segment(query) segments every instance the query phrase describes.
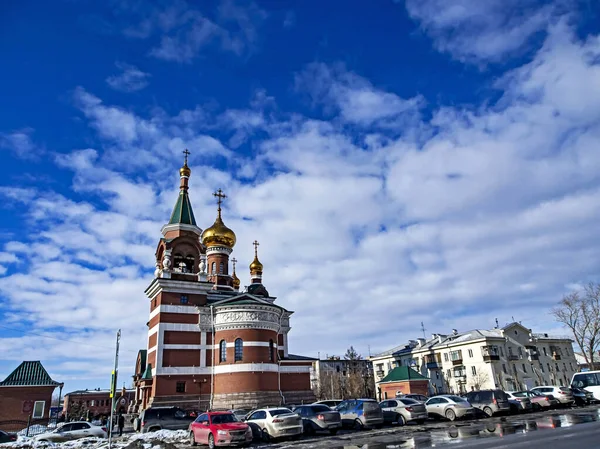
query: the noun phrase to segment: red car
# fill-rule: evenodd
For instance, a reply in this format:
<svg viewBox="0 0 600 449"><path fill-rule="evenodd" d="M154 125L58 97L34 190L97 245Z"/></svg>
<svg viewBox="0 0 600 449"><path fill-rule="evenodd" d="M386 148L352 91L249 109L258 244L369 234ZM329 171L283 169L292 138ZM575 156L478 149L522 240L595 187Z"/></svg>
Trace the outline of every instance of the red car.
<svg viewBox="0 0 600 449"><path fill-rule="evenodd" d="M220 446L248 446L252 443L253 437L252 431L248 424L239 421L233 413L229 412L208 412L200 415L195 421L190 424L190 442L192 446L199 444L208 445L210 449Z"/></svg>

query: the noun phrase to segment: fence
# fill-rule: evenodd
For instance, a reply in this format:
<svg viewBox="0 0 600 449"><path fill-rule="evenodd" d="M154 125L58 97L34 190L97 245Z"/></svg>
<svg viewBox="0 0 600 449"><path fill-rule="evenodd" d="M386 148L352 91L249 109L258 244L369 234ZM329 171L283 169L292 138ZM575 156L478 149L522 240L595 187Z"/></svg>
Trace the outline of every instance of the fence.
<svg viewBox="0 0 600 449"><path fill-rule="evenodd" d="M30 418L26 421L22 420L12 420L0 421L0 430L10 433L16 433L20 435L30 437L55 429L57 424L56 418L34 419Z"/></svg>

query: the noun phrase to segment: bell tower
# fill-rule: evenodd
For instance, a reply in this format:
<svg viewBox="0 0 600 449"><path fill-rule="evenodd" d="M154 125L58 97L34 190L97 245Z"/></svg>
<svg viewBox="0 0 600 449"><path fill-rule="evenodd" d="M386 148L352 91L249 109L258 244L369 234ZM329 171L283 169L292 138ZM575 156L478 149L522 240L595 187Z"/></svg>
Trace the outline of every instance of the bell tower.
<svg viewBox="0 0 600 449"><path fill-rule="evenodd" d="M229 257L236 242L236 236L234 232L225 225L222 219L222 211L221 207L222 201L227 197L220 188L212 195L217 198L218 210L217 217L212 226L208 228L203 232L201 237L203 245L206 247L208 281L213 283L216 290L234 290L234 279L229 273Z"/></svg>

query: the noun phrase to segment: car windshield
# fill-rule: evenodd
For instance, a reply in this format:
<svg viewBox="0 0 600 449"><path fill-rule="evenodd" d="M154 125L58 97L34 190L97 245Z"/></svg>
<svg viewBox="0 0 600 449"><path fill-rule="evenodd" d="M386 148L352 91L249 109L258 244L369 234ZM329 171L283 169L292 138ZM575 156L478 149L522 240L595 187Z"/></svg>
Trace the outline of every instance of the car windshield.
<svg viewBox="0 0 600 449"><path fill-rule="evenodd" d="M291 410L287 409L274 409L276 410L271 410L268 412L272 415L270 416L276 416L284 414L288 414L293 413Z"/></svg>
<svg viewBox="0 0 600 449"><path fill-rule="evenodd" d="M447 398L455 402L469 402L466 399L458 396L450 395L452 396L447 396Z"/></svg>
<svg viewBox="0 0 600 449"><path fill-rule="evenodd" d="M318 413L324 412L331 411L331 409L325 405L316 405L311 407L313 412Z"/></svg>
<svg viewBox="0 0 600 449"><path fill-rule="evenodd" d="M211 419L213 424L220 424L237 422L239 421L234 414L220 414L216 415L212 415Z"/></svg>
<svg viewBox="0 0 600 449"><path fill-rule="evenodd" d="M596 386L600 386L600 373L587 372L589 373L578 373L574 375L572 383L575 387L579 388L583 388Z"/></svg>

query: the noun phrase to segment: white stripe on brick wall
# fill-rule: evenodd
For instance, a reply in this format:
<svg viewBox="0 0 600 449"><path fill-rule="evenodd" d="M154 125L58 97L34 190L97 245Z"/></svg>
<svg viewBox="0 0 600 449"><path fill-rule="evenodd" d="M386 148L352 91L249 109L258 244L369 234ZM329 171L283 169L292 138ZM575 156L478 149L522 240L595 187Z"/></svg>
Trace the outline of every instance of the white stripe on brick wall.
<svg viewBox="0 0 600 449"><path fill-rule="evenodd" d="M188 350L199 350L206 349L204 345L181 344L180 344L164 344L163 347L164 350L168 349L171 350L171 349L175 350L179 349Z"/></svg>
<svg viewBox="0 0 600 449"><path fill-rule="evenodd" d="M243 372L277 372L278 368L278 364L262 363L240 363L234 364L219 365L215 366L215 374L223 374ZM211 367L160 367L153 370L153 375L211 375ZM302 373L310 373L310 367L304 366L281 366L281 374Z"/></svg>
<svg viewBox="0 0 600 449"><path fill-rule="evenodd" d="M164 304L157 307L151 311L150 316L150 320L162 312L165 313L193 314L199 314L197 307L193 305L176 305Z"/></svg>

